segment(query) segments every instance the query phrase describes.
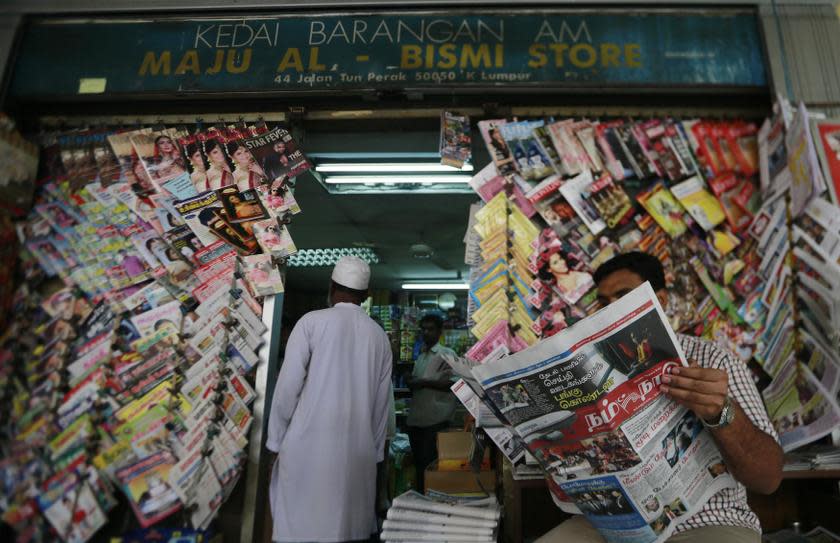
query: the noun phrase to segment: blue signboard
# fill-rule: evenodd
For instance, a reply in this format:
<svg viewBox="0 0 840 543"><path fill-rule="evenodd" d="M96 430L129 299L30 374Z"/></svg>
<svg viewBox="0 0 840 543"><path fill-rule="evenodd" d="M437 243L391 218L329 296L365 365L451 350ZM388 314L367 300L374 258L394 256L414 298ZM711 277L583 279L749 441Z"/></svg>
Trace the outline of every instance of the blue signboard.
<svg viewBox="0 0 840 543"><path fill-rule="evenodd" d="M148 93L173 93L314 91L380 89L575 87L668 87L697 86L764 87L766 82L760 34L754 13L739 11L686 12L668 11L578 11L560 11L497 13L401 13L354 15L289 15L256 18L170 19L48 20L33 22L26 30L14 69L10 92L16 98L44 98L82 94L130 95Z"/></svg>

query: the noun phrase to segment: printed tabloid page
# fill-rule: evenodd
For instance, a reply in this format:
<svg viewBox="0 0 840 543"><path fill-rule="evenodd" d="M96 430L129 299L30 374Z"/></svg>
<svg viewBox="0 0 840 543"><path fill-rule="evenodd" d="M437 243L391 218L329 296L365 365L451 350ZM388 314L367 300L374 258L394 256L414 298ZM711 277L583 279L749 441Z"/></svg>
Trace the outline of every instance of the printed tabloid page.
<svg viewBox="0 0 840 543"><path fill-rule="evenodd" d="M713 494L734 484L713 441L693 414L660 393L661 378L675 366L688 363L651 287L647 282L618 301L552 337L518 353L473 368L472 373L503 420L521 438L543 468L556 503L566 511L583 513L609 542L656 542L666 540L681 522L700 510Z"/></svg>

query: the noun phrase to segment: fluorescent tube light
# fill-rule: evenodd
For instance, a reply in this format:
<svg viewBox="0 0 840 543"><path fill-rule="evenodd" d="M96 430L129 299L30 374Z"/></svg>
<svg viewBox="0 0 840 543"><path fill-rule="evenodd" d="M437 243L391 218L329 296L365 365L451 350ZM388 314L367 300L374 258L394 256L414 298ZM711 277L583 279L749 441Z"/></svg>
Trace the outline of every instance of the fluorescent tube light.
<svg viewBox="0 0 840 543"><path fill-rule="evenodd" d="M402 290L469 290L470 286L469 283L459 282L450 282L446 283L440 282L442 283L402 283Z"/></svg>
<svg viewBox="0 0 840 543"><path fill-rule="evenodd" d="M470 164L466 164L460 169L450 166L437 163L328 163L315 166L316 171L324 173L420 173L430 172L432 173L451 172L472 172L475 168Z"/></svg>
<svg viewBox="0 0 840 543"><path fill-rule="evenodd" d="M328 184L369 184L373 183L404 184L426 184L433 183L466 184L473 178L469 175L383 175L345 176L329 176L325 177L324 182Z"/></svg>

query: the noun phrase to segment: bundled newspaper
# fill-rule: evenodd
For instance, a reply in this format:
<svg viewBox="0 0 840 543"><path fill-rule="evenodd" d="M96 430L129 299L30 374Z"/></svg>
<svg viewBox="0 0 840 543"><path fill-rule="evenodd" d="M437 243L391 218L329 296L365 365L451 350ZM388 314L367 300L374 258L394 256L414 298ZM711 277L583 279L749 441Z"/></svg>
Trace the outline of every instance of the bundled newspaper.
<svg viewBox="0 0 840 543"><path fill-rule="evenodd" d="M440 543L452 542L491 543L496 541L496 532L500 516L500 509L494 496L479 499L461 498L440 494L425 496L415 491L408 491L394 499L383 524L382 541L400 543L415 541L424 541Z"/></svg>
<svg viewBox="0 0 840 543"><path fill-rule="evenodd" d="M661 379L673 367L688 364L651 286L646 283L606 308L523 351L470 368L473 378L464 380L512 433L512 437L537 459L546 476L556 505L568 513L583 513L608 541L659 542L673 534L678 524L692 516L718 491L737 484L727 471L719 451L700 421L690 412L661 393Z"/></svg>

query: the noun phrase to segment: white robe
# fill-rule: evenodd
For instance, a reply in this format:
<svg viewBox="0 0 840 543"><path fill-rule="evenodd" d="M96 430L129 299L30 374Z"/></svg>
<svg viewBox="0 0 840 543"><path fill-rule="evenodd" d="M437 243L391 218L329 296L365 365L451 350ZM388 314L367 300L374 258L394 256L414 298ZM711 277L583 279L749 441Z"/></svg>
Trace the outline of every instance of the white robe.
<svg viewBox="0 0 840 543"><path fill-rule="evenodd" d="M284 360L277 380L269 418L266 447L277 454L270 485L270 495L273 524L273 541L330 542L365 539L376 532L375 504L376 484L376 463L383 460L391 390L392 355L390 344L384 331L355 304L339 303L332 308L308 313L295 326L287 343Z"/></svg>

